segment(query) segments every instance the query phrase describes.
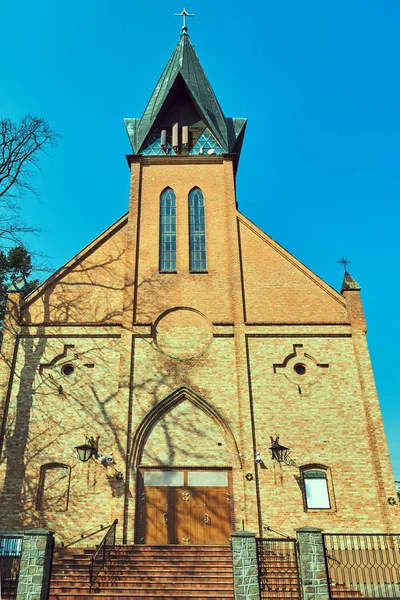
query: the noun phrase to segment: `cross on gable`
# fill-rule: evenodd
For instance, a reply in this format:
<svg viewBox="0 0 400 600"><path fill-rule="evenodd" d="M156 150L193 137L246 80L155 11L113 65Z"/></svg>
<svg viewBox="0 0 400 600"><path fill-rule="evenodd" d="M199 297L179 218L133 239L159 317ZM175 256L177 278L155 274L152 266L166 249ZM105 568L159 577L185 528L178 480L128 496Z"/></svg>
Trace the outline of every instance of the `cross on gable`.
<svg viewBox="0 0 400 600"><path fill-rule="evenodd" d="M347 270L346 268L348 264L350 264L351 261L346 260L343 255L343 257L337 262L343 265L345 271Z"/></svg>

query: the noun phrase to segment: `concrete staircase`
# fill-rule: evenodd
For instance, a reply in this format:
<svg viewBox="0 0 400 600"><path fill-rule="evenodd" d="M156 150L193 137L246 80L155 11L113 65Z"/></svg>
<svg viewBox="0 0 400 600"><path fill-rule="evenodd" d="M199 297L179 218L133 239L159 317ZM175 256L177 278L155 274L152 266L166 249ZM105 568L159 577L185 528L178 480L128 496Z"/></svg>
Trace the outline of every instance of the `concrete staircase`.
<svg viewBox="0 0 400 600"><path fill-rule="evenodd" d="M153 546L132 545L115 547L105 568L91 590L88 565L94 550L75 550L67 555L55 559L53 565L49 600L75 600L96 597L102 600L128 599L141 600L208 600L212 599L229 600L234 598L233 583L232 558L230 548L226 546Z"/></svg>

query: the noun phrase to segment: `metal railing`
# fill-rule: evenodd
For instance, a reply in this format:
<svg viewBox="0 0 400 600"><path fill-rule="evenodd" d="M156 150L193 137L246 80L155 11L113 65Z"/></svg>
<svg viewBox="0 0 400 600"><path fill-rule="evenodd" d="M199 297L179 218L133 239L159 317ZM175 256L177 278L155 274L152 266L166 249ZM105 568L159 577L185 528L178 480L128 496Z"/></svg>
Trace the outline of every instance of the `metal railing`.
<svg viewBox="0 0 400 600"><path fill-rule="evenodd" d="M257 540L257 549L260 591L261 600L266 600L279 598L283 600L301 600L301 590L298 565L296 539L261 538Z"/></svg>
<svg viewBox="0 0 400 600"><path fill-rule="evenodd" d="M387 599L400 598L400 534L323 534L324 547L328 576L330 599L368 598Z"/></svg>
<svg viewBox="0 0 400 600"><path fill-rule="evenodd" d="M115 519L105 535L99 546L91 559L89 565L90 583L90 587L93 586L98 576L103 569L115 545L116 531L116 527L118 523L118 519Z"/></svg>
<svg viewBox="0 0 400 600"><path fill-rule="evenodd" d="M292 538L288 535L283 533L269 526L263 526L263 530L275 533L281 537L287 539L291 540Z"/></svg>
<svg viewBox="0 0 400 600"><path fill-rule="evenodd" d="M0 598L3 600L14 600L16 596L18 581L23 535L0 534Z"/></svg>
<svg viewBox="0 0 400 600"><path fill-rule="evenodd" d="M111 526L109 524L105 525L101 524L98 526L90 529L81 533L79 537L74 536L66 539L58 545L61 548L67 548L71 546L76 544L80 544L83 540L93 536L97 534Z"/></svg>

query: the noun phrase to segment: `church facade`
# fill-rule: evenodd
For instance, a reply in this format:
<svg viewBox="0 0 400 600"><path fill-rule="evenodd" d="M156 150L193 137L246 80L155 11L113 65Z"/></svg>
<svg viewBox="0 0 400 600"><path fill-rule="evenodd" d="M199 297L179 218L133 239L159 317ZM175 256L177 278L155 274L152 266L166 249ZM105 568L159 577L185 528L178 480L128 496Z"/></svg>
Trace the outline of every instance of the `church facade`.
<svg viewBox="0 0 400 600"><path fill-rule="evenodd" d="M128 157L131 181L129 211L28 296L22 280L10 288L3 334L0 392L0 531L15 532L34 525L54 530L59 544L118 520L118 537L130 544L227 544L231 531L243 529L264 533L267 527L292 536L295 528L309 525L333 532L389 532L399 530L397 498L366 339L366 328L359 287L347 271L339 294L237 210L235 180L247 120L225 116L206 77L185 28L141 118L125 120L133 152Z"/></svg>

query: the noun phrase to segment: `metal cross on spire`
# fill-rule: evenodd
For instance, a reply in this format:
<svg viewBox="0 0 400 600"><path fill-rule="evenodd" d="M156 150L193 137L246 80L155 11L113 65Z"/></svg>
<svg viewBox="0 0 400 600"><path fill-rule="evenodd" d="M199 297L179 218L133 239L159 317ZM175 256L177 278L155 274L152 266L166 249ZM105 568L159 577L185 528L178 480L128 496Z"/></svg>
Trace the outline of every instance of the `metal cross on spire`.
<svg viewBox="0 0 400 600"><path fill-rule="evenodd" d="M347 265L350 264L351 261L346 260L343 256L338 262L339 263L343 265L345 272L347 271Z"/></svg>
<svg viewBox="0 0 400 600"><path fill-rule="evenodd" d="M184 8L182 12L180 14L176 14L173 16L182 16L183 18L183 22L182 31L186 32L187 30L186 21L186 17L191 17L195 16L194 14L190 14L187 12L185 8Z"/></svg>

